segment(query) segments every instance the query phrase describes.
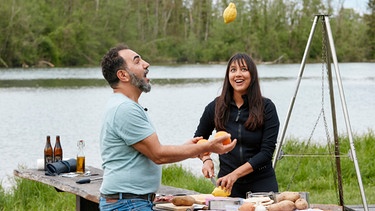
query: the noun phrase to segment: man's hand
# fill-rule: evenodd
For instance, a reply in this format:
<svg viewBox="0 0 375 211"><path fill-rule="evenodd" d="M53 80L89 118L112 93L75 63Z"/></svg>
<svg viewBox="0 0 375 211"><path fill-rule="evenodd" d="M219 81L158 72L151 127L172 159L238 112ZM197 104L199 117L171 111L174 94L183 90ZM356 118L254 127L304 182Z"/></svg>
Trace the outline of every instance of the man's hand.
<svg viewBox="0 0 375 211"><path fill-rule="evenodd" d="M195 144L200 140L204 138L201 136L199 137L195 137L189 140L184 143L186 145L191 144Z"/></svg>
<svg viewBox="0 0 375 211"><path fill-rule="evenodd" d="M235 139L229 144L225 145L224 146L223 141L229 138L230 138L230 134L227 134L213 139L208 142L211 146L209 147L209 151L219 154L223 154L228 152L232 150L235 146L237 142L237 140Z"/></svg>

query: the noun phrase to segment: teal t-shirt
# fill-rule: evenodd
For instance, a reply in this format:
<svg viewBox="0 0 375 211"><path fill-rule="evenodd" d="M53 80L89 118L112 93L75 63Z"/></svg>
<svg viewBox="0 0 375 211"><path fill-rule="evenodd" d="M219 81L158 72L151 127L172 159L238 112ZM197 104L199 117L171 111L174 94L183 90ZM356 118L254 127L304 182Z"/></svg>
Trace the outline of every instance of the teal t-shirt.
<svg viewBox="0 0 375 211"><path fill-rule="evenodd" d="M102 160L102 165L104 173L103 180L100 190L101 193L106 194L125 193L140 194L155 193L160 186L161 180L161 166L156 164L151 160L133 148L132 145L144 139L154 133L155 130L147 114L139 104L131 100L122 94L114 93L108 101L100 138L100 148Z"/></svg>

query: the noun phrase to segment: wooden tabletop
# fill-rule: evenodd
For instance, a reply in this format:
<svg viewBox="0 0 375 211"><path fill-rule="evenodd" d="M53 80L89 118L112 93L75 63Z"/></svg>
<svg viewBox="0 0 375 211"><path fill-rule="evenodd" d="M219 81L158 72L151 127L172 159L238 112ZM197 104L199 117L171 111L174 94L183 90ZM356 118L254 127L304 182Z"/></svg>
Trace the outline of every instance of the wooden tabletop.
<svg viewBox="0 0 375 211"><path fill-rule="evenodd" d="M93 202L99 203L100 192L99 191L100 185L101 187L102 180L93 180L89 183L83 184L77 184L76 181L81 179L88 178L95 179L103 176L103 170L90 166L85 169L90 171L93 176L88 177L81 175L74 177L68 178L70 177L56 176L49 176L45 175L45 171L40 171L36 169L20 169L14 170L14 175L18 177L35 181L43 183L52 186L61 191L68 192L76 195ZM169 195L184 194L189 195L198 194L197 192L189 190L167 186L162 185L157 192L157 194L164 195Z"/></svg>
<svg viewBox="0 0 375 211"><path fill-rule="evenodd" d="M91 174L98 174L95 176L86 177L81 175L74 177L68 178L70 177L64 177L60 175L58 176L51 176L45 175L45 171L41 171L36 169L20 169L14 170L14 175L18 177L35 181L43 183L52 186L61 191L68 192L82 197L86 199L94 202L99 203L99 199L100 195L99 189L102 181L100 180L91 181L90 183L82 184L77 184L76 181L80 179L86 178L90 178L94 179L95 178L102 177L103 171L99 169L92 167L86 167L90 170Z"/></svg>

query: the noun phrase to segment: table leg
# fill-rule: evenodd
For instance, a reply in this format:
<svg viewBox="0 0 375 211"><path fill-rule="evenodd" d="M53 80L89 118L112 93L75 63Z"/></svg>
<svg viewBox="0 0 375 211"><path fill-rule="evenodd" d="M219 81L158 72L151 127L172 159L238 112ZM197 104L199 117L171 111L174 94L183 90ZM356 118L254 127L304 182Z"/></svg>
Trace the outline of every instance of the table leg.
<svg viewBox="0 0 375 211"><path fill-rule="evenodd" d="M86 199L77 195L76 196L76 211L99 211L99 205L96 203Z"/></svg>

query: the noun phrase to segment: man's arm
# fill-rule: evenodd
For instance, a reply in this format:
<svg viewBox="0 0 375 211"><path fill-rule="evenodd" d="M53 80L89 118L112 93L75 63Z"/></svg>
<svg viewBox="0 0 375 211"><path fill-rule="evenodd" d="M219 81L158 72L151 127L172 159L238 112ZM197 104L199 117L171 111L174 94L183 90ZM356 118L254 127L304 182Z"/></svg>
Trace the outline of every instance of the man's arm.
<svg viewBox="0 0 375 211"><path fill-rule="evenodd" d="M206 143L202 144L197 144L195 143L203 137L197 137L190 140L182 145L161 145L159 141L156 133L152 134L143 140L133 145L134 148L146 156L150 159L157 164L163 164L177 162L190 158L196 157L200 154L207 152L213 152L218 154L222 154L232 150L236 144L236 140L233 140L229 145L223 145L222 142L229 136L223 136L213 139Z"/></svg>

